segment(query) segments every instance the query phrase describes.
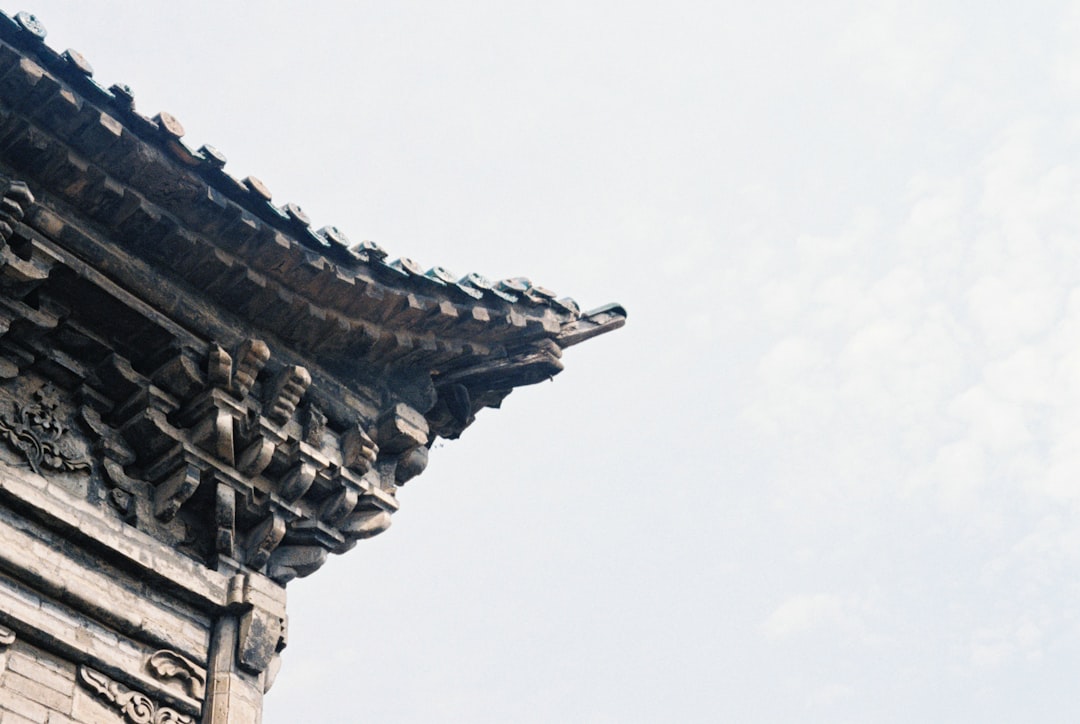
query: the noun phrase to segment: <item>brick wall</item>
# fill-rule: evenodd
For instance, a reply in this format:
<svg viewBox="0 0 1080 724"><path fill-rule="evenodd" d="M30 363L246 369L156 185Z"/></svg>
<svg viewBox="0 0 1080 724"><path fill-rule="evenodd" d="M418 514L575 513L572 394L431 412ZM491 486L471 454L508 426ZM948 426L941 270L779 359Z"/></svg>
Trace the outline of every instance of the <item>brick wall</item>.
<svg viewBox="0 0 1080 724"><path fill-rule="evenodd" d="M74 721L89 724L116 721L116 715L112 719L104 718L101 712L82 706L76 711L76 665L16 639L0 656L0 724L69 724Z"/></svg>
<svg viewBox="0 0 1080 724"><path fill-rule="evenodd" d="M209 597L223 598L224 582L134 529L119 528L93 507L58 489L38 492L41 480L0 465L0 724L114 724L139 721L193 724L200 721L206 687L206 670L213 619L198 602ZM18 492L21 505L12 507L3 504L3 494Z"/></svg>

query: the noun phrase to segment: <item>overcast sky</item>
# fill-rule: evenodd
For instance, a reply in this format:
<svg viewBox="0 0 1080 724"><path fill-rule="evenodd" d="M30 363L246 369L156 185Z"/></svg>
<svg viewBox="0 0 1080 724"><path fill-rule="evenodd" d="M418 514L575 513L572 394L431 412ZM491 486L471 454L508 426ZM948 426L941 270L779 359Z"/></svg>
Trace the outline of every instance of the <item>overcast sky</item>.
<svg viewBox="0 0 1080 724"><path fill-rule="evenodd" d="M317 2L36 2L28 8L45 23L52 47L82 51L103 83L128 82L143 113L170 112L183 122L189 143L221 148L234 175L261 177L279 202L296 201L313 219L422 263L498 278L523 275L591 307L618 300L630 311L627 328L567 351L565 372L552 382L516 391L499 411L486 410L460 440L436 444L429 470L402 490L392 529L290 586L290 640L264 722L1076 722L1080 716L1080 163L1080 4L953 2Z"/></svg>

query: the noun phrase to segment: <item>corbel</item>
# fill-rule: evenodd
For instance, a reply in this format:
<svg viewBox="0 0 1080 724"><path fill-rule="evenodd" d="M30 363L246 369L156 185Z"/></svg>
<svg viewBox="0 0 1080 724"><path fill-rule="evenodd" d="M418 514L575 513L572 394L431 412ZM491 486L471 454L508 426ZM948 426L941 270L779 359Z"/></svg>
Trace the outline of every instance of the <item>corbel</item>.
<svg viewBox="0 0 1080 724"><path fill-rule="evenodd" d="M259 476L272 462L278 449L287 439L282 427L290 421L302 396L312 379L304 367L291 366L279 371L260 416L256 409L250 409L238 426L236 446L239 451L235 465L239 471L249 476ZM256 368L265 361L262 354L265 345L257 341L251 341L242 346L240 359L250 361L246 368L239 365L234 377L233 394L246 394L258 372ZM307 491L303 484L305 480L310 484L314 474L302 468L296 475L291 475L288 487L289 503Z"/></svg>
<svg viewBox="0 0 1080 724"><path fill-rule="evenodd" d="M164 455L182 439L182 433L170 423L169 417L178 407L177 400L153 385L147 384L133 394L109 415L109 419L120 422L118 430L141 460L154 460Z"/></svg>
<svg viewBox="0 0 1080 724"><path fill-rule="evenodd" d="M390 513L380 509L364 510L351 513L340 523L339 528L348 541L352 541L369 538L386 530L392 522Z"/></svg>
<svg viewBox="0 0 1080 724"><path fill-rule="evenodd" d="M314 404L308 403L303 410L301 421L303 432L303 442L309 445L317 447L322 447L323 443L323 438L326 430L327 416Z"/></svg>
<svg viewBox="0 0 1080 724"><path fill-rule="evenodd" d="M235 364L230 391L239 400L243 400L249 393L259 373L263 368L270 357L270 350L263 341L256 339L250 339L243 342L237 350L234 356Z"/></svg>
<svg viewBox="0 0 1080 724"><path fill-rule="evenodd" d="M0 238L5 244L11 239L15 228L24 217L28 208L36 201L26 182L5 177L0 177L0 186L3 190L0 199Z"/></svg>
<svg viewBox="0 0 1080 724"><path fill-rule="evenodd" d="M426 447L431 435L425 416L410 405L399 402L383 412L376 421L375 433L382 455L375 468L381 481L380 486L391 491L397 485L403 484L423 471L427 464L427 452Z"/></svg>
<svg viewBox="0 0 1080 724"><path fill-rule="evenodd" d="M228 391L232 390L233 364L232 357L219 345L213 343L208 354L207 369L207 385Z"/></svg>
<svg viewBox="0 0 1080 724"><path fill-rule="evenodd" d="M263 409L264 415L278 425L285 425L292 417L300 400L313 380L307 369L301 366L295 365L283 368L278 374Z"/></svg>
<svg viewBox="0 0 1080 724"><path fill-rule="evenodd" d="M190 401L176 416L178 423L188 429L192 443L211 454L230 467L235 466L235 420L244 418L247 412L229 394L217 388L210 388Z"/></svg>
<svg viewBox="0 0 1080 724"><path fill-rule="evenodd" d="M238 452L235 467L242 473L252 477L260 475L274 459L277 448L285 439L281 432L264 423L262 416L254 409L249 408L246 415L234 427L236 436L235 445Z"/></svg>
<svg viewBox="0 0 1080 724"><path fill-rule="evenodd" d="M134 370L128 360L114 352L105 357L91 372L91 381L95 389L99 390L113 404L109 417L111 423L122 422L139 410L135 406L125 405L149 385L149 380Z"/></svg>
<svg viewBox="0 0 1080 724"><path fill-rule="evenodd" d="M350 486L343 486L325 500L320 507L318 516L319 520L331 526L335 526L349 514L355 507L359 500L359 492Z"/></svg>
<svg viewBox="0 0 1080 724"><path fill-rule="evenodd" d="M178 346L169 351L166 359L150 375L151 380L157 385L181 400L187 400L204 390L207 384L206 378L196 358L196 351L186 346Z"/></svg>
<svg viewBox="0 0 1080 724"><path fill-rule="evenodd" d="M35 204L35 198L25 182L7 177L0 177L0 255L2 262L0 266L0 282L10 295L21 298L48 278L53 268L59 263L60 259L37 239L26 235L31 233L25 227L20 231L21 222Z"/></svg>
<svg viewBox="0 0 1080 724"><path fill-rule="evenodd" d="M199 486L202 474L198 467L190 463L184 463L161 481L157 483L154 494L154 516L164 522L174 519L181 507L195 492Z"/></svg>
<svg viewBox="0 0 1080 724"><path fill-rule="evenodd" d="M277 583L283 585L295 578L309 575L320 568L326 561L328 557L328 551L320 546L313 546L288 545L279 547L271 554L268 564L268 576Z"/></svg>
<svg viewBox="0 0 1080 724"><path fill-rule="evenodd" d="M343 466L362 475L368 471L377 458L380 448L363 429L359 424L355 424L340 435L340 448Z"/></svg>
<svg viewBox="0 0 1080 724"><path fill-rule="evenodd" d="M376 424L376 438L379 449L388 454L400 454L427 443L429 436L429 430L425 416L405 403L397 403L381 414Z"/></svg>
<svg viewBox="0 0 1080 724"><path fill-rule="evenodd" d="M266 564L275 548L281 543L286 531L286 525L284 517L276 511L272 511L259 523L249 531L247 537L245 563L252 569L259 569Z"/></svg>
<svg viewBox="0 0 1080 724"><path fill-rule="evenodd" d="M426 469L429 457L429 448L421 445L401 455L395 468L394 477L397 485L403 485L407 482L421 473Z"/></svg>
<svg viewBox="0 0 1080 724"><path fill-rule="evenodd" d="M281 498L290 503L297 501L309 490L315 479L318 469L313 463L300 461L289 470L282 479L278 492Z"/></svg>
<svg viewBox="0 0 1080 724"><path fill-rule="evenodd" d="M291 434L275 449L274 469L286 471L276 481L276 494L287 503L291 504L296 502L306 494L320 477L326 478L325 471L331 468L332 463L320 446L311 444Z"/></svg>

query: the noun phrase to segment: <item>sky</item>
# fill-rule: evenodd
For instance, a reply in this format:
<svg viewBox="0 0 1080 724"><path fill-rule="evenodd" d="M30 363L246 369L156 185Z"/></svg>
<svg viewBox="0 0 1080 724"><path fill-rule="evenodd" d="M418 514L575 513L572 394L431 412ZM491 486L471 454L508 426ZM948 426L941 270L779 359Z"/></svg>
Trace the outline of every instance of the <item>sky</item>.
<svg viewBox="0 0 1080 724"><path fill-rule="evenodd" d="M499 410L485 410L460 440L436 443L427 471L403 488L392 528L289 587L290 633L282 670L266 701L265 723L323 722L1075 722L1080 708L1080 354L1080 2L561 2L158 2L38 0L26 7L44 22L50 46L83 52L102 84L129 83L142 113L170 112L185 125L187 142L223 150L235 177L259 176L280 202L297 201L314 220L422 263L499 278L523 275L590 308L619 301L629 312L627 327L568 350L555 381L515 391Z"/></svg>

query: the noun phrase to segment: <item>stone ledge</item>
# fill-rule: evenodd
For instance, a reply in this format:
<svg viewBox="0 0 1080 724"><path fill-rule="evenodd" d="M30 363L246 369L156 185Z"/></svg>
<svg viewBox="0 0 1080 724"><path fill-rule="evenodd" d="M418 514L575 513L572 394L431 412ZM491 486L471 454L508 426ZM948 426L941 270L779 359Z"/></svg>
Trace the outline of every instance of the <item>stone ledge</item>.
<svg viewBox="0 0 1080 724"><path fill-rule="evenodd" d="M67 661L85 663L106 672L127 684L149 693L177 709L186 713L197 714L201 708L200 702L178 692L176 688L146 675L145 662L153 651L154 647L140 646L117 635L84 616L68 608L54 605L0 574L0 620L18 631L20 638Z"/></svg>
<svg viewBox="0 0 1080 724"><path fill-rule="evenodd" d="M93 567L93 561L87 560L84 565L53 545L17 528L4 518L4 511L0 508L0 568L19 580L75 609L124 633L164 648L176 648L189 657L204 661L209 644L210 618L198 623L174 609L153 600L140 590L137 581L123 582ZM54 605L45 600L41 605L47 607Z"/></svg>
<svg viewBox="0 0 1080 724"><path fill-rule="evenodd" d="M40 476L28 474L22 479L13 475L11 470L0 466L0 498L13 502L22 510L27 509L44 523L70 537L87 543L89 548L108 551L115 561L132 570L140 576L160 581L177 592L179 597L212 612L228 606L229 578L194 562L148 535L121 522L104 517L96 507L54 486L47 486Z"/></svg>

